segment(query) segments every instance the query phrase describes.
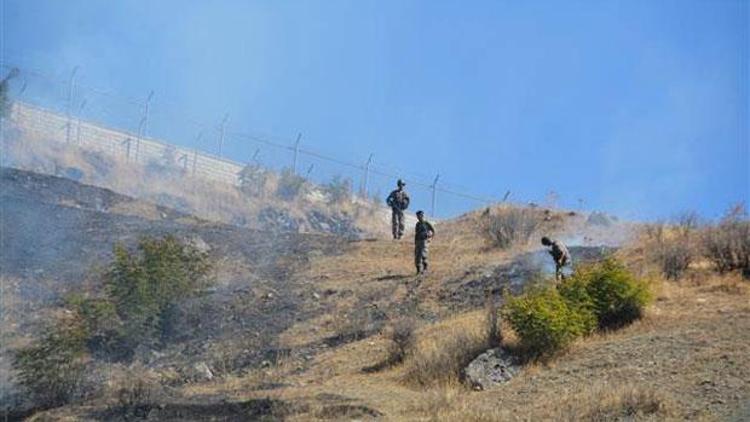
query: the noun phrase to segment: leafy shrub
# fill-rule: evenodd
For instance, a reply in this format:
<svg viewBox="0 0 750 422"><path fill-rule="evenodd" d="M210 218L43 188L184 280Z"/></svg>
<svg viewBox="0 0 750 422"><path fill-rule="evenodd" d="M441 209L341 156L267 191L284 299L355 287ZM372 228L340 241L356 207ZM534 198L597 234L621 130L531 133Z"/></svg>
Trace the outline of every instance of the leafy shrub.
<svg viewBox="0 0 750 422"><path fill-rule="evenodd" d="M345 178L337 174L334 178L323 186L323 190L334 204L341 203L350 200L352 196L352 183L351 179Z"/></svg>
<svg viewBox="0 0 750 422"><path fill-rule="evenodd" d="M702 239L703 247L708 258L720 273L724 273L740 269L745 277L750 278L750 221L744 205L737 205L727 214L717 226L707 228Z"/></svg>
<svg viewBox="0 0 750 422"><path fill-rule="evenodd" d="M239 172L238 176L240 187L240 191L249 196L261 196L265 193L265 189L268 177L268 172L259 165L257 164L248 164Z"/></svg>
<svg viewBox="0 0 750 422"><path fill-rule="evenodd" d="M87 357L86 346L87 331L83 320L77 315L70 315L48 330L43 336L30 345L17 351L14 357L13 366L18 374L20 384L27 389L37 405L45 408L57 406L67 403L76 396L79 392L82 381Z"/></svg>
<svg viewBox="0 0 750 422"><path fill-rule="evenodd" d="M620 263L613 259L608 259L599 263L577 268L572 277L562 283L559 288L560 293L566 300L571 308L582 314L589 312L593 313L598 328L614 328L623 326L641 317L645 307L652 297L648 285L643 281L637 278Z"/></svg>
<svg viewBox="0 0 750 422"><path fill-rule="evenodd" d="M280 175L276 191L276 195L283 200L291 201L298 197L303 191L307 183L304 178L296 174L290 169L284 169Z"/></svg>
<svg viewBox="0 0 750 422"><path fill-rule="evenodd" d="M168 332L170 314L176 302L195 293L204 281L210 267L206 254L192 246L183 244L172 235L160 239L144 238L139 241L137 252L132 253L120 244L116 246L114 252L114 260L109 269L106 282L108 297L116 310L117 315L122 322L122 336L132 349L138 344L150 344L162 339Z"/></svg>
<svg viewBox="0 0 750 422"><path fill-rule="evenodd" d="M89 351L96 357L108 357L117 360L124 358L127 353L127 349L123 347L122 332L122 324L119 318L114 304L105 298L88 298L81 295L72 295L67 300L66 307L76 315L80 317L86 331L86 344Z"/></svg>
<svg viewBox="0 0 750 422"><path fill-rule="evenodd" d="M529 357L533 358L551 355L565 348L577 338L589 332L594 320L593 314L589 312L582 312L583 308L571 307L562 295L553 287L535 288L523 296L509 298L505 306L504 316L519 337L522 351Z"/></svg>
<svg viewBox="0 0 750 422"><path fill-rule="evenodd" d="M486 219L486 234L495 246L502 249L508 248L514 244L519 243L527 242L530 237L540 225L540 220L533 210L518 208L504 208L493 214L487 214Z"/></svg>
<svg viewBox="0 0 750 422"><path fill-rule="evenodd" d="M90 357L125 358L139 344L153 344L163 339L170 311L177 301L193 294L202 283L210 267L206 254L189 245L185 245L171 235L161 239L145 238L140 240L136 252L132 253L120 245L115 247L114 259L106 275L106 297L92 298L76 295L67 298L65 317L47 330L41 338L16 353L13 364L19 375L20 384L27 388L39 406L48 407L67 403L80 391L86 360ZM133 394L140 395L139 386Z"/></svg>

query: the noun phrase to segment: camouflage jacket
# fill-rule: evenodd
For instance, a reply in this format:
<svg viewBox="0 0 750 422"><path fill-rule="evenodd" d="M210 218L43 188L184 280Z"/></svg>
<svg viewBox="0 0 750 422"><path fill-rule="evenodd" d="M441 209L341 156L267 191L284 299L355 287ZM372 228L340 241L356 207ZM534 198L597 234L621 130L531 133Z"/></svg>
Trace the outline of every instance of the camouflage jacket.
<svg viewBox="0 0 750 422"><path fill-rule="evenodd" d="M420 241L424 241L429 239L433 237L435 233L435 229L431 223L425 220L421 222L417 221L415 228L415 241L419 242Z"/></svg>
<svg viewBox="0 0 750 422"><path fill-rule="evenodd" d="M405 210L408 208L410 201L409 197L405 190L393 190L387 198L386 202L391 208L395 208L401 210Z"/></svg>
<svg viewBox="0 0 750 422"><path fill-rule="evenodd" d="M554 258L555 262L561 265L564 265L570 261L570 254L566 246L562 242L558 241L553 241L549 252L552 256Z"/></svg>

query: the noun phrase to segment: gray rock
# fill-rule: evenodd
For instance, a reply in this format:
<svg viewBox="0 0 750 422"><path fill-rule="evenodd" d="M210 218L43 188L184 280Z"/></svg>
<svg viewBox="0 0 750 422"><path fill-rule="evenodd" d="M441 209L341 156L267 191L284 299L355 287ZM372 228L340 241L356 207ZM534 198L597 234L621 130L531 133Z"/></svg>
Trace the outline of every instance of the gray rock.
<svg viewBox="0 0 750 422"><path fill-rule="evenodd" d="M464 370L464 380L474 388L480 390L484 390L499 386L511 380L520 370L520 364L516 358L500 348L495 348L487 351L475 358Z"/></svg>
<svg viewBox="0 0 750 422"><path fill-rule="evenodd" d="M190 367L187 374L189 379L196 381L208 381L212 380L214 376L212 372L208 366L205 362L197 362Z"/></svg>

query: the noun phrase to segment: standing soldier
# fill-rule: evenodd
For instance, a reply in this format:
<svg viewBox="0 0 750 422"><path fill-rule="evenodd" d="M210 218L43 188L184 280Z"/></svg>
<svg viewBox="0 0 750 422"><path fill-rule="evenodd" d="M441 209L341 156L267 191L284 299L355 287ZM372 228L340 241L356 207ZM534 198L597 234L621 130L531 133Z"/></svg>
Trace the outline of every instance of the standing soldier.
<svg viewBox="0 0 750 422"><path fill-rule="evenodd" d="M570 254L566 246L560 240L551 240L546 236L541 239L542 246L543 245L551 248L548 251L553 258L556 267L555 272L555 280L560 282L563 278L562 267L570 263L571 259Z"/></svg>
<svg viewBox="0 0 750 422"><path fill-rule="evenodd" d="M410 199L404 188L405 184L400 178L397 182L397 189L391 192L386 201L388 206L390 206L392 210L392 233L394 239L400 239L403 235L405 226L404 223L404 211L409 207Z"/></svg>
<svg viewBox="0 0 750 422"><path fill-rule="evenodd" d="M426 273L428 266L428 260L429 244L435 233L434 228L431 223L424 219L424 212L420 210L416 214L418 221L415 228L415 262L417 273L418 275Z"/></svg>

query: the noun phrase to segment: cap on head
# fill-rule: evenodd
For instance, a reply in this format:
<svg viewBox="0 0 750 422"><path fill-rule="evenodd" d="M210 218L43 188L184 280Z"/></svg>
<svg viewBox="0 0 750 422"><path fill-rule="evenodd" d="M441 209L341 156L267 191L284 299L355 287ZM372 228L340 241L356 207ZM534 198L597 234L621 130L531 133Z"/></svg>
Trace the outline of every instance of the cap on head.
<svg viewBox="0 0 750 422"><path fill-rule="evenodd" d="M420 210L416 212L416 215L419 216L423 216L424 214L425 213L421 210Z"/></svg>
<svg viewBox="0 0 750 422"><path fill-rule="evenodd" d="M541 241L542 245L548 246L551 245L552 242L551 241L548 237L544 236L546 237L542 237Z"/></svg>
<svg viewBox="0 0 750 422"><path fill-rule="evenodd" d="M397 184L397 186L402 187L400 186L405 186L406 184L402 179L398 179Z"/></svg>

